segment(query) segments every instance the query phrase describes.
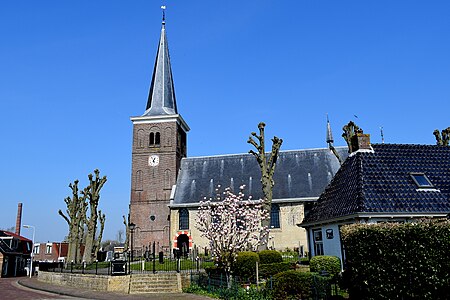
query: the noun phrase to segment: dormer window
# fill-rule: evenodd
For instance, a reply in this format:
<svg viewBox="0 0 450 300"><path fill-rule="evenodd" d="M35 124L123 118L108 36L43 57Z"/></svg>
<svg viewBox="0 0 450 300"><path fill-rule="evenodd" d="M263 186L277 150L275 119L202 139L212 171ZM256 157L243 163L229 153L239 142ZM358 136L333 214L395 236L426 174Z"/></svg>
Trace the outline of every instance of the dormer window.
<svg viewBox="0 0 450 300"><path fill-rule="evenodd" d="M430 180L428 178L424 173L410 173L411 176L418 188L432 188L434 187Z"/></svg>

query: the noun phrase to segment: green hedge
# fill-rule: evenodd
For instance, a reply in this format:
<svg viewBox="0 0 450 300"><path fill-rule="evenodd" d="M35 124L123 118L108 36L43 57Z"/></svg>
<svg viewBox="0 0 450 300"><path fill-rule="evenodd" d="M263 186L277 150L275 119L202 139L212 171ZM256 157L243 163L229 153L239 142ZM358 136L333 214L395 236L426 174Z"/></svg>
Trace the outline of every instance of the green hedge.
<svg viewBox="0 0 450 300"><path fill-rule="evenodd" d="M361 223L342 227L342 238L346 251L347 265L344 274L344 278L348 283L350 296L355 299L450 299L450 222L446 220L423 220L416 223L387 223L366 225Z"/></svg>
<svg viewBox="0 0 450 300"><path fill-rule="evenodd" d="M240 277L241 279L246 281L250 281L254 280L255 275L256 271L256 262L259 262L259 257L257 253L253 252L239 252L235 261L233 269L233 274Z"/></svg>
<svg viewBox="0 0 450 300"><path fill-rule="evenodd" d="M340 273L341 269L340 259L338 257L334 256L328 256L323 255L319 256L315 256L311 258L310 263L310 268L311 272L318 272L325 271L329 273L329 274L333 276L339 273Z"/></svg>
<svg viewBox="0 0 450 300"><path fill-rule="evenodd" d="M259 277L262 278L266 278L266 279L276 274L293 269L296 267L291 264L293 263L287 262L283 262L279 263L265 264L260 264L259 267Z"/></svg>
<svg viewBox="0 0 450 300"><path fill-rule="evenodd" d="M301 272L290 270L275 275L273 279L273 287L272 294L274 299L309 299L314 296L316 298L322 299L327 297L328 278L320 276L316 273L308 272Z"/></svg>
<svg viewBox="0 0 450 300"><path fill-rule="evenodd" d="M263 264L279 263L283 261L283 259L281 253L275 250L263 250L259 252L258 252L260 263Z"/></svg>
<svg viewBox="0 0 450 300"><path fill-rule="evenodd" d="M303 265L309 265L310 263L310 259L307 257L302 257L304 258L300 258L300 264Z"/></svg>

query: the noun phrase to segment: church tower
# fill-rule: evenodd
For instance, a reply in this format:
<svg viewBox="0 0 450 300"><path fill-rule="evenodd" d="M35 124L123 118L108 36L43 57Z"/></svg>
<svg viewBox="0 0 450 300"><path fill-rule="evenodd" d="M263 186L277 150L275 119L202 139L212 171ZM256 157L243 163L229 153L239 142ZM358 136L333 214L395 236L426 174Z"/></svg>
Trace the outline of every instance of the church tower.
<svg viewBox="0 0 450 300"><path fill-rule="evenodd" d="M170 243L170 211L168 206L172 189L176 182L181 159L187 155L187 134L189 127L178 113L177 108L172 73L165 27L165 19L163 14L162 27L146 109L142 116L130 117L133 124L132 165L130 210L129 223L134 225L132 232L133 249L138 253L145 250L151 243L156 242L157 247L156 251L168 251Z"/></svg>

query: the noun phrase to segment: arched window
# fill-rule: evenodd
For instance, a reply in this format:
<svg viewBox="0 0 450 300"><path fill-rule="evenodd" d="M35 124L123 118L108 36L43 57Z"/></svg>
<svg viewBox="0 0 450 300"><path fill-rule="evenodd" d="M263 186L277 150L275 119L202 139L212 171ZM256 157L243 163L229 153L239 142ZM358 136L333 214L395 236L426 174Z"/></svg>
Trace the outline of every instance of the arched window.
<svg viewBox="0 0 450 300"><path fill-rule="evenodd" d="M165 146L171 146L172 142L172 129L168 127L168 128L165 129L165 138L164 136L166 143L165 141Z"/></svg>
<svg viewBox="0 0 450 300"><path fill-rule="evenodd" d="M271 207L270 226L272 228L280 228L280 208L278 204L272 204Z"/></svg>
<svg viewBox="0 0 450 300"><path fill-rule="evenodd" d="M144 130L140 129L141 130L138 130L137 134L136 147L139 148L143 148L144 146Z"/></svg>
<svg viewBox="0 0 450 300"><path fill-rule="evenodd" d="M143 179L142 172L143 171L139 170L136 172L135 183L135 190L142 190L143 188Z"/></svg>
<svg viewBox="0 0 450 300"><path fill-rule="evenodd" d="M149 145L152 146L155 144L155 135L152 131L150 134L149 141Z"/></svg>
<svg viewBox="0 0 450 300"><path fill-rule="evenodd" d="M160 145L160 133L158 132L156 132L155 137L155 145Z"/></svg>
<svg viewBox="0 0 450 300"><path fill-rule="evenodd" d="M167 169L166 171L165 169L164 176L164 188L169 189L172 187L171 184L171 171Z"/></svg>
<svg viewBox="0 0 450 300"><path fill-rule="evenodd" d="M179 210L179 228L180 230L184 230L189 229L189 213L188 209L184 208L183 208Z"/></svg>

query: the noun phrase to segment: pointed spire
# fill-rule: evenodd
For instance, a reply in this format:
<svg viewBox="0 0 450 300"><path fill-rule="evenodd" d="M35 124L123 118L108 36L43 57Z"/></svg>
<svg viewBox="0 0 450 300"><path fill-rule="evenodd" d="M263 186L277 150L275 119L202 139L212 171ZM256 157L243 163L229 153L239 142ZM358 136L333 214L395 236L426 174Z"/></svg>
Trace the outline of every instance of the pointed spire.
<svg viewBox="0 0 450 300"><path fill-rule="evenodd" d="M171 67L168 46L165 29L165 6L162 6L163 11L163 15L161 33L159 44L152 77L146 110L143 116L153 116L177 114L176 100Z"/></svg>
<svg viewBox="0 0 450 300"><path fill-rule="evenodd" d="M327 115L327 125L326 138L326 142L329 146L330 148L332 147L334 142L332 134L331 126L329 121L328 114Z"/></svg>

